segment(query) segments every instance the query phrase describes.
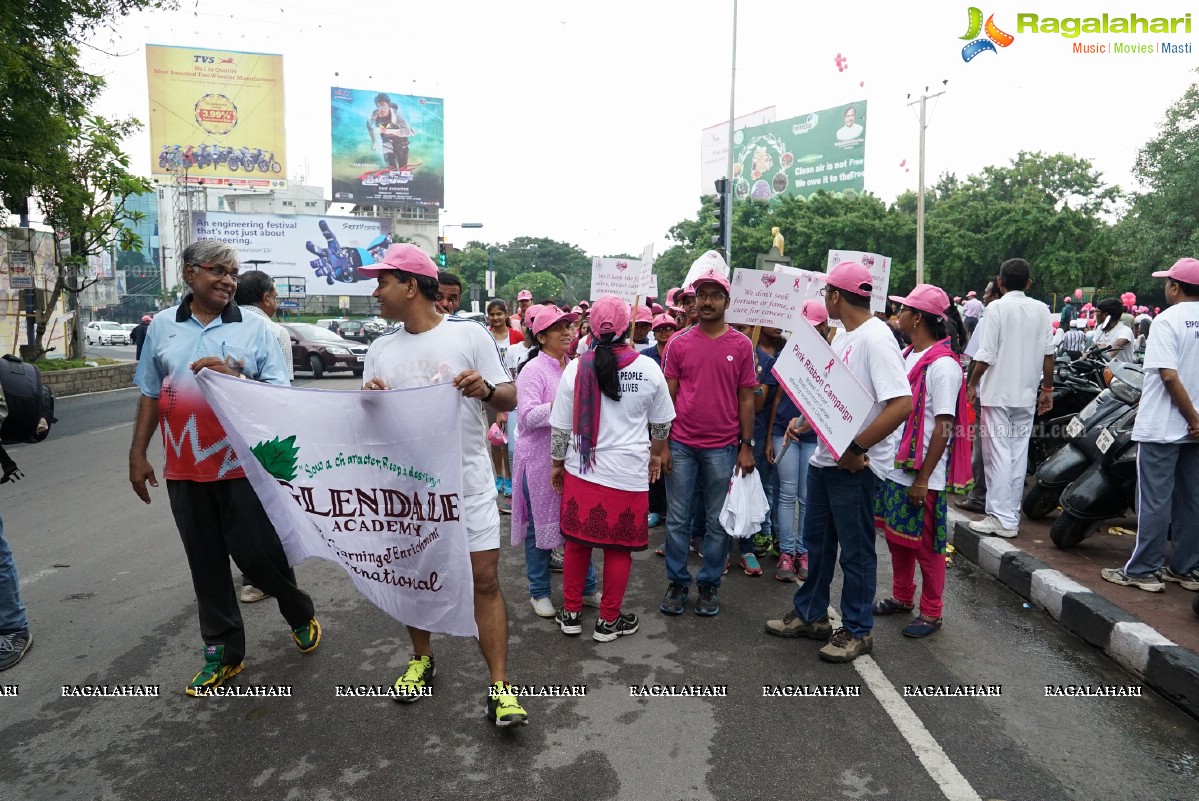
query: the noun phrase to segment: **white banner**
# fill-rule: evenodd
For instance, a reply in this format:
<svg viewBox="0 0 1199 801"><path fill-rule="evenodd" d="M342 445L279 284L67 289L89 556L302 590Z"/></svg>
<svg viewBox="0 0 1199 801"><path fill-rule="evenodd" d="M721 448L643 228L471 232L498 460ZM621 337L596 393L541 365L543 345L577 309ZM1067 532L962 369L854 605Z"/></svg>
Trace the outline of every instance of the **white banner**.
<svg viewBox="0 0 1199 801"><path fill-rule="evenodd" d="M314 556L340 564L363 596L400 622L429 631L464 636L478 636L473 609L473 578L462 511L460 439L442 434L459 426L458 392L450 384L391 391L330 391L276 386L229 377L205 369L197 378L201 391L214 410L276 530L292 565Z"/></svg>
<svg viewBox="0 0 1199 801"><path fill-rule="evenodd" d="M829 345L811 325L797 324L786 346L775 362L772 371L787 394L795 403L837 460L859 430L875 401L842 361L838 359Z"/></svg>
<svg viewBox="0 0 1199 801"><path fill-rule="evenodd" d="M830 250L828 254L826 275L836 264L847 261L858 262L870 270L873 280L873 284L871 300L871 311L875 313L886 312L891 258L877 254L857 251L838 251Z"/></svg>
<svg viewBox="0 0 1199 801"><path fill-rule="evenodd" d="M641 293L642 287L642 263L639 259L609 258L593 257L590 293L589 297L593 301L604 295L614 295L632 304Z"/></svg>
<svg viewBox="0 0 1199 801"><path fill-rule="evenodd" d="M298 276L307 277L307 291L313 295L370 296L377 286L376 280L358 274L357 267L377 263L391 243L391 221L386 219L350 217L194 212L192 216L193 236L198 239L214 239L233 245L238 251L243 272L256 268L275 278Z"/></svg>
<svg viewBox="0 0 1199 801"><path fill-rule="evenodd" d="M653 243L649 243L643 250L640 261L640 270L641 276L640 280L639 295L644 299L647 295L650 297L656 297L656 278L652 273L653 263L654 259L653 252ZM650 284L652 278L654 281L653 294L649 296Z"/></svg>
<svg viewBox="0 0 1199 801"><path fill-rule="evenodd" d="M642 287L642 297L656 300L658 297L658 278L656 274L651 274L647 283Z"/></svg>
<svg viewBox="0 0 1199 801"><path fill-rule="evenodd" d="M730 304L725 316L726 322L730 323L792 330L800 313L807 281L801 276L792 277L782 273L739 268L734 270L730 290Z"/></svg>

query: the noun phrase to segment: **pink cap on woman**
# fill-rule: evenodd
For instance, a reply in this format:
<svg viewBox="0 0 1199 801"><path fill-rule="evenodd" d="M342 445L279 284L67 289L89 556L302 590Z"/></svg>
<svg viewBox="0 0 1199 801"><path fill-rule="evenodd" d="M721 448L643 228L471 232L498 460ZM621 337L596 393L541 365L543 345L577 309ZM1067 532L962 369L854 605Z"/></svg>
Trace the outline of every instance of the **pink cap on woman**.
<svg viewBox="0 0 1199 801"><path fill-rule="evenodd" d="M803 316L811 325L815 326L828 321L828 313L823 301L815 299L805 300L802 306L802 312Z"/></svg>
<svg viewBox="0 0 1199 801"><path fill-rule="evenodd" d="M661 314L654 318L652 322L652 330L655 331L661 327L666 326L677 329L678 325L677 321L672 317L665 314Z"/></svg>
<svg viewBox="0 0 1199 801"><path fill-rule="evenodd" d="M613 295L605 295L595 301L590 310L590 326L592 331L599 335L624 333L629 327L631 316L630 306L627 302Z"/></svg>
<svg viewBox="0 0 1199 801"><path fill-rule="evenodd" d="M949 306L949 299L947 293L932 284L918 284L907 297L895 296L889 296L890 300L910 308L939 317L944 317Z"/></svg>
<svg viewBox="0 0 1199 801"><path fill-rule="evenodd" d="M534 335L539 334L552 327L560 321L565 320L569 322L573 322L578 319L578 315L571 312L565 312L555 307L542 307L530 327Z"/></svg>

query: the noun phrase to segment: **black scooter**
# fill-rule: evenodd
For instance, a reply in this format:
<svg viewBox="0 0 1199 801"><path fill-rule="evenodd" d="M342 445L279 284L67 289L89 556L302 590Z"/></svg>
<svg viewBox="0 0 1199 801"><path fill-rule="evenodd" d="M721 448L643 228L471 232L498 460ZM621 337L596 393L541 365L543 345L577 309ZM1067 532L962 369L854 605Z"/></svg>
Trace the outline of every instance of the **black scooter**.
<svg viewBox="0 0 1199 801"><path fill-rule="evenodd" d="M1134 406L1128 410L1115 422L1101 430L1096 443L1101 456L1063 491L1060 501L1062 512L1051 528L1050 536L1056 546L1063 549L1071 548L1079 544L1095 530L1098 522L1122 516L1134 505L1137 485L1137 461L1138 444L1131 438L1137 410Z"/></svg>
<svg viewBox="0 0 1199 801"><path fill-rule="evenodd" d="M1032 475L1056 452L1073 439L1065 431L1071 420L1099 396L1105 386L1104 371L1108 364L1099 359L1080 359L1071 361L1066 357L1059 357L1055 366L1052 409L1044 415L1037 415L1034 419L1033 434L1029 444L1028 471Z"/></svg>
<svg viewBox="0 0 1199 801"><path fill-rule="evenodd" d="M1110 385L1075 416L1067 420L1057 419L1052 422L1056 429L1046 436L1064 438L1065 444L1049 456L1036 472L1035 481L1024 497L1021 511L1030 519L1043 519L1056 509L1064 491L1103 455L1099 443L1105 429L1121 418L1139 402L1143 374L1138 366L1122 362L1114 362L1105 366L1111 371Z"/></svg>

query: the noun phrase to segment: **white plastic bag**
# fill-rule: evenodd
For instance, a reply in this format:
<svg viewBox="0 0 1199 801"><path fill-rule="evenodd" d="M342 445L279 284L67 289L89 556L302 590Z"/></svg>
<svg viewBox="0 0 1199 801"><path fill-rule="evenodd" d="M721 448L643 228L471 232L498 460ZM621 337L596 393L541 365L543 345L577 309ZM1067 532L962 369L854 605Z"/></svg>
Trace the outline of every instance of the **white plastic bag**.
<svg viewBox="0 0 1199 801"><path fill-rule="evenodd" d="M735 471L730 481L729 490L719 517L719 521L729 536L741 538L750 537L759 531L761 524L769 513L769 506L760 477L760 472L755 469L747 475L738 475Z"/></svg>

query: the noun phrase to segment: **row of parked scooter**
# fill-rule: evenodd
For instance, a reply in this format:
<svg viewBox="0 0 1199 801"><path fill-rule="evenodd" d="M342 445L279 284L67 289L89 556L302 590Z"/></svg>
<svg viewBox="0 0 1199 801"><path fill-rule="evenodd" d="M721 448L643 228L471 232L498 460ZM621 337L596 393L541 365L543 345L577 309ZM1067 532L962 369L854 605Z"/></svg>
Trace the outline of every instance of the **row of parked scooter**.
<svg viewBox="0 0 1199 801"><path fill-rule="evenodd" d="M1137 443L1131 439L1142 388L1143 371L1140 365L1121 361L1107 362L1095 355L1073 361L1061 356L1056 364L1052 411L1035 419L1028 466L1036 478L1023 499L1023 514L1030 519L1045 519L1059 506L1061 511L1051 527L1051 539L1058 548L1069 549L1084 541L1102 521L1122 517L1134 506L1137 481Z"/></svg>

